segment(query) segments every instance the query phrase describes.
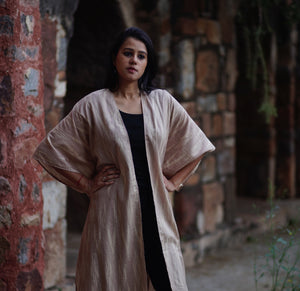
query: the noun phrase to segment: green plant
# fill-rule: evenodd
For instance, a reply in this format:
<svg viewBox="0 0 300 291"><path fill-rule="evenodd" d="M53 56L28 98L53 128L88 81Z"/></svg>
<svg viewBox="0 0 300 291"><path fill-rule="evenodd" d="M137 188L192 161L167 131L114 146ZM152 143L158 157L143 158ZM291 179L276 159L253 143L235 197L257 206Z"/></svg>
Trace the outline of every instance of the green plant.
<svg viewBox="0 0 300 291"><path fill-rule="evenodd" d="M269 183L269 200L270 210L267 211L266 216L266 220L270 227L270 233L265 243L267 244L268 250L260 260L263 263L258 263L258 258L255 256L254 268L255 286L258 291L258 282L264 277L270 278L269 287L270 285L270 291L285 290L295 291L300 289L300 270L299 266L300 260L300 241L299 230L296 224L288 225L280 228L276 228L275 219L280 207L275 205L274 200L275 188L272 183Z"/></svg>

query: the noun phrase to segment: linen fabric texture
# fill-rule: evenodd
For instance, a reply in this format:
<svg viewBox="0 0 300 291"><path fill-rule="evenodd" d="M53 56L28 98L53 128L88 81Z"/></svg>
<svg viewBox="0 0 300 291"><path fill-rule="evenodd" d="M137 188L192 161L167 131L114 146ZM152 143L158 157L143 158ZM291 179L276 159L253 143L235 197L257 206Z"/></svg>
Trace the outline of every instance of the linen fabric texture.
<svg viewBox="0 0 300 291"><path fill-rule="evenodd" d="M128 134L117 106L112 92L107 89L102 89L89 94L79 101L68 115L53 129L49 133L40 144L34 154L34 158L55 178L73 188L78 190L76 184L58 172L55 168L83 174L88 178L92 178L100 167L104 164L115 164L120 170L121 174L114 184L100 189L91 196L89 209L82 235L76 271L76 285L77 291L92 291L96 290L107 291L134 291L153 290L148 278L145 264L141 212L138 189ZM141 99L144 122L145 143L159 235L170 281L172 290L177 291L187 291L184 264L181 252L179 235L173 213L171 202L163 181L163 174L170 178L182 168L202 155L216 149L180 104L165 90L156 89L149 94L142 94Z"/></svg>

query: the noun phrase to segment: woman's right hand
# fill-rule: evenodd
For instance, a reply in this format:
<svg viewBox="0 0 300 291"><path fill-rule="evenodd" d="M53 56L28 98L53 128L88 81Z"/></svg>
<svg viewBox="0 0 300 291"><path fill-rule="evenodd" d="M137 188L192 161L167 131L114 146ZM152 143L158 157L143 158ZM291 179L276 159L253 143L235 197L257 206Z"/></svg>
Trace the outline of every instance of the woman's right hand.
<svg viewBox="0 0 300 291"><path fill-rule="evenodd" d="M89 180L88 191L87 191L88 196L92 195L93 193L102 188L106 186L108 186L114 183L116 179L120 178L120 170L116 168L117 167L113 164L106 164L101 167L96 175L93 179Z"/></svg>

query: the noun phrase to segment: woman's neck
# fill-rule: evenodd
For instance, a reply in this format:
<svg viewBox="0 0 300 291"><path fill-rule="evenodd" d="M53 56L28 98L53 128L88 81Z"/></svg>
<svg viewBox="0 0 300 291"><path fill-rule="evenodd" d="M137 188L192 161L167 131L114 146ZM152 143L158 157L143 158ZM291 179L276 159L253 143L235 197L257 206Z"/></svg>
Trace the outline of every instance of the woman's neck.
<svg viewBox="0 0 300 291"><path fill-rule="evenodd" d="M128 84L120 84L118 89L116 92L116 97L128 99L128 100L133 99L139 97L140 97L140 91L137 83L132 83Z"/></svg>

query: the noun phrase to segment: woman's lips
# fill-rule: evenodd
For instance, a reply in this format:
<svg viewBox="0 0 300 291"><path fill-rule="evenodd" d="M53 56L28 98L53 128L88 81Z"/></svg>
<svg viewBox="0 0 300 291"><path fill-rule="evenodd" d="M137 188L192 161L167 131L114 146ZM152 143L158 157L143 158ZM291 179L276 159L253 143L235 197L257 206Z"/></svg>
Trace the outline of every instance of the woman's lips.
<svg viewBox="0 0 300 291"><path fill-rule="evenodd" d="M131 67L127 68L127 70L131 73L137 72L137 70L135 68Z"/></svg>

